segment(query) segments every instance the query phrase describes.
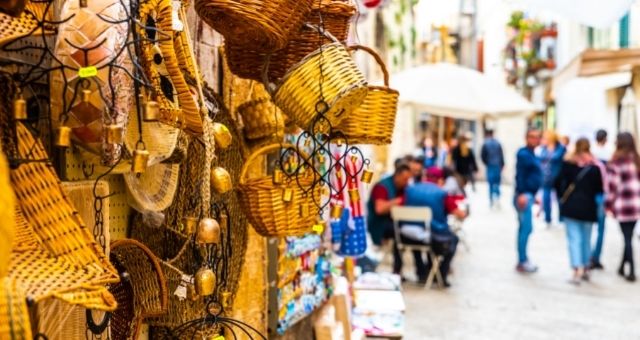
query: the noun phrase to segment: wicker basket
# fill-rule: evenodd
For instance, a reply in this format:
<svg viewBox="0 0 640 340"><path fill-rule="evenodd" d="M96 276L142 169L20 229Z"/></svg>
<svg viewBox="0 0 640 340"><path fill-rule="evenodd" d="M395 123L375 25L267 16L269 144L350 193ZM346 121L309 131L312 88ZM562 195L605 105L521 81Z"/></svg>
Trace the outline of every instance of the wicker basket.
<svg viewBox="0 0 640 340"><path fill-rule="evenodd" d="M292 35L288 43L284 48L274 52L270 58L269 71L269 78L273 80L281 79L291 67L323 45L333 41L317 33L318 31L307 26L303 25L296 33ZM322 26L341 42L346 42L351 19L357 11L356 7L350 0L324 0L319 2L315 1L312 11L306 16L305 21L314 25ZM230 70L239 77L256 80L261 80L262 72L268 53L260 50L253 46L237 45L229 41L226 45L225 52Z"/></svg>
<svg viewBox="0 0 640 340"><path fill-rule="evenodd" d="M251 99L237 107L238 114L242 117L242 121L244 125L244 134L247 139L260 139L270 137L274 137L274 139L282 139L284 135L285 117L280 109L274 105L269 96L261 84L252 83L249 96L247 96Z"/></svg>
<svg viewBox="0 0 640 340"><path fill-rule="evenodd" d="M303 216L301 207L307 204L307 210L312 211L315 203L320 201L320 189L313 190L313 194L307 195L297 186L310 187L312 183L312 178L298 178L298 183L293 182L279 185L274 184L271 176L263 176L251 179L246 178L249 167L260 157L268 153L280 150L282 146L278 144L271 144L256 151L247 159L240 174L240 184L238 188L239 199L247 214L249 222L260 235L270 237L299 236L311 231L311 227L316 221L317 215L311 212ZM290 202L284 202L283 197L284 190L292 190L292 197Z"/></svg>
<svg viewBox="0 0 640 340"><path fill-rule="evenodd" d="M321 93L328 107L324 115L330 124L335 126L350 115L352 111L360 105L366 96L368 91L365 79L346 49L337 39L325 31L325 35L331 38L335 42L323 46L306 57L300 62L290 69L277 88L273 96L275 104L301 128L307 129L318 115L318 103L321 99ZM264 71L268 71L268 63ZM268 84L266 75L264 81Z"/></svg>
<svg viewBox="0 0 640 340"><path fill-rule="evenodd" d="M271 51L282 48L285 46L291 34L301 26L306 15L311 9L312 0L196 0L195 5L196 11L204 21L224 36L226 41L230 41L240 45L249 46L259 46L262 51Z"/></svg>
<svg viewBox="0 0 640 340"><path fill-rule="evenodd" d="M111 243L112 252L111 257L116 267L121 266L129 275L129 281L120 283L110 288L114 295L123 299L123 303L119 303L118 309L113 313L112 328L112 335L115 340L124 339L138 339L140 326L145 319L149 317L162 315L166 312L168 304L168 291L166 279L158 258L144 244L132 239L123 239ZM115 320L120 320L121 325L128 325L128 327L118 327L116 332L114 328Z"/></svg>
<svg viewBox="0 0 640 340"><path fill-rule="evenodd" d="M362 50L372 55L380 67L384 76L384 86L368 86L369 91L363 103L351 113L348 119L343 120L336 128L345 134L350 144L366 144L383 145L390 144L392 139L395 123L399 92L393 89L389 88L389 75L386 66L378 54L373 50L367 47L359 45L356 45L349 48L353 50Z"/></svg>
<svg viewBox="0 0 640 340"><path fill-rule="evenodd" d="M10 278L0 278L0 339L32 339L31 327L29 313L27 307L27 300L23 291L18 282Z"/></svg>

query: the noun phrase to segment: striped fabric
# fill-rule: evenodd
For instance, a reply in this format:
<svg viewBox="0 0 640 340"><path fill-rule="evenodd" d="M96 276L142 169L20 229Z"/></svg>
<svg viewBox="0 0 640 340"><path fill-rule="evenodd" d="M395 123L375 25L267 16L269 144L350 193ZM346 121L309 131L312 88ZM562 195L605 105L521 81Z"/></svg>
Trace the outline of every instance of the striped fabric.
<svg viewBox="0 0 640 340"><path fill-rule="evenodd" d="M622 159L608 164L608 174L609 194L607 198L607 205L613 212L617 220L621 222L628 222L640 220L640 175L639 170L631 159Z"/></svg>

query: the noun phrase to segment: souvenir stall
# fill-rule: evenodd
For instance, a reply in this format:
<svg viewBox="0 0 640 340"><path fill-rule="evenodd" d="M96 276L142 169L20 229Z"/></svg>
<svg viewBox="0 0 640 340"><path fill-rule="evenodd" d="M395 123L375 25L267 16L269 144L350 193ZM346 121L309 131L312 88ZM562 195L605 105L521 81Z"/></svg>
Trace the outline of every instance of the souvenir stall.
<svg viewBox="0 0 640 340"><path fill-rule="evenodd" d="M385 85L371 86L352 58L354 51L368 52L386 73L384 62L375 51L349 42L350 27L358 11L351 0L274 0L257 2L242 0L0 0L0 220L0 339L235 339L300 338L299 334L310 334L319 309L333 302L337 283L352 275L352 260L366 251L366 230L360 197L373 175L358 144L390 144L399 93ZM345 332L351 333L351 322L344 318ZM348 299L340 308L351 309Z"/></svg>

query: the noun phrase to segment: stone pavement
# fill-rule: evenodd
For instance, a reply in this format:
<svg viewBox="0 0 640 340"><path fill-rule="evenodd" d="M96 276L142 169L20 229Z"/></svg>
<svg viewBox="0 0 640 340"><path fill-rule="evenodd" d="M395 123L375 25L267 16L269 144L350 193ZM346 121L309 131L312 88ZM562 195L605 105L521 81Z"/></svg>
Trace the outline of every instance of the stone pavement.
<svg viewBox="0 0 640 340"><path fill-rule="evenodd" d="M567 283L571 275L564 228L559 226L548 229L538 220L530 241L530 259L541 267L538 273L531 275L518 274L514 269L516 262L515 241L517 228L515 213L510 202L513 190L505 187L501 211L490 211L486 197L487 187L480 183L477 193L471 193L472 215L465 224L470 251L460 247L453 264L454 272L450 279L452 287L446 290L427 289L407 283L403 286L407 306L405 339L629 339L640 339L640 282L631 285L616 274L622 252L622 236L616 221L608 221L602 262L606 270L593 273L591 282L577 287ZM413 278L413 262L407 251L405 263L405 276ZM637 236L634 240L636 266L640 265L640 246Z"/></svg>

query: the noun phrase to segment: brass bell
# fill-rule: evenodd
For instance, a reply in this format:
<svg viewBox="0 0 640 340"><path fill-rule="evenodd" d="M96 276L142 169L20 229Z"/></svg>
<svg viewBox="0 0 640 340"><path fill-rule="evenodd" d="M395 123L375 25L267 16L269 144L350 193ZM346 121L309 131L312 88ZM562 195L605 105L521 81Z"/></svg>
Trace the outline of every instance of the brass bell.
<svg viewBox="0 0 640 340"><path fill-rule="evenodd" d="M348 191L349 197L351 202L358 202L360 199L359 190L357 189L349 189Z"/></svg>
<svg viewBox="0 0 640 340"><path fill-rule="evenodd" d="M147 100L145 104L144 110L143 113L143 121L147 122L151 122L158 121L159 117L159 105L157 101L151 100Z"/></svg>
<svg viewBox="0 0 640 340"><path fill-rule="evenodd" d="M146 170L149 157L149 151L145 149L137 149L133 151L132 172L136 174L141 174Z"/></svg>
<svg viewBox="0 0 640 340"><path fill-rule="evenodd" d="M317 161L320 163L324 163L325 162L325 158L324 155L318 155L317 157Z"/></svg>
<svg viewBox="0 0 640 340"><path fill-rule="evenodd" d="M276 169L273 172L272 178L273 180L273 184L276 185L282 184L284 181L284 174L282 170Z"/></svg>
<svg viewBox="0 0 640 340"><path fill-rule="evenodd" d="M123 135L123 127L116 124L109 124L106 129L106 143L111 144L120 144L122 143Z"/></svg>
<svg viewBox="0 0 640 340"><path fill-rule="evenodd" d="M233 187L231 177L227 170L221 167L216 167L211 170L210 183L213 189L219 194L223 194L231 191Z"/></svg>
<svg viewBox="0 0 640 340"><path fill-rule="evenodd" d="M56 135L55 146L62 148L67 148L71 146L71 128L67 126L61 126L57 128Z"/></svg>
<svg viewBox="0 0 640 340"><path fill-rule="evenodd" d="M223 291L221 294L221 304L225 311L229 311L231 308L231 301L232 293L228 291Z"/></svg>
<svg viewBox="0 0 640 340"><path fill-rule="evenodd" d="M364 169L361 177L361 181L364 183L368 184L372 182L373 173L374 172L368 169Z"/></svg>
<svg viewBox="0 0 640 340"><path fill-rule="evenodd" d="M215 143L219 148L224 149L228 148L232 142L232 137L231 133L228 128L228 127L223 124L219 123L213 123L213 135Z"/></svg>
<svg viewBox="0 0 640 340"><path fill-rule="evenodd" d="M198 295L203 297L212 295L214 292L216 284L216 278L214 272L210 268L206 267L201 267L197 272L195 276L195 285L196 291Z"/></svg>
<svg viewBox="0 0 640 340"><path fill-rule="evenodd" d="M288 203L292 201L293 199L293 189L288 187L283 190L282 199L284 202Z"/></svg>
<svg viewBox="0 0 640 340"><path fill-rule="evenodd" d="M300 215L301 217L305 217L309 216L310 212L309 204L306 202L304 202L300 204Z"/></svg>
<svg viewBox="0 0 640 340"><path fill-rule="evenodd" d="M193 283L189 283L188 285L187 283L187 298L191 300L192 301L196 301L199 297L194 284Z"/></svg>
<svg viewBox="0 0 640 340"><path fill-rule="evenodd" d="M204 218L198 223L198 227L196 237L196 242L200 244L220 244L220 227L219 222L212 218Z"/></svg>
<svg viewBox="0 0 640 340"><path fill-rule="evenodd" d="M87 103L90 101L92 92L91 91L87 89L83 89L81 93L81 99L83 103Z"/></svg>
<svg viewBox="0 0 640 340"><path fill-rule="evenodd" d="M330 217L333 219L340 219L342 216L343 210L343 206L340 204L336 204L332 206L330 212Z"/></svg>
<svg viewBox="0 0 640 340"><path fill-rule="evenodd" d="M198 223L198 219L192 216L182 217L182 231L184 234L191 235L196 229Z"/></svg>
<svg viewBox="0 0 640 340"><path fill-rule="evenodd" d="M14 100L13 105L13 111L14 119L17 120L25 120L28 118L27 109L27 104L25 99L20 95L19 97Z"/></svg>

